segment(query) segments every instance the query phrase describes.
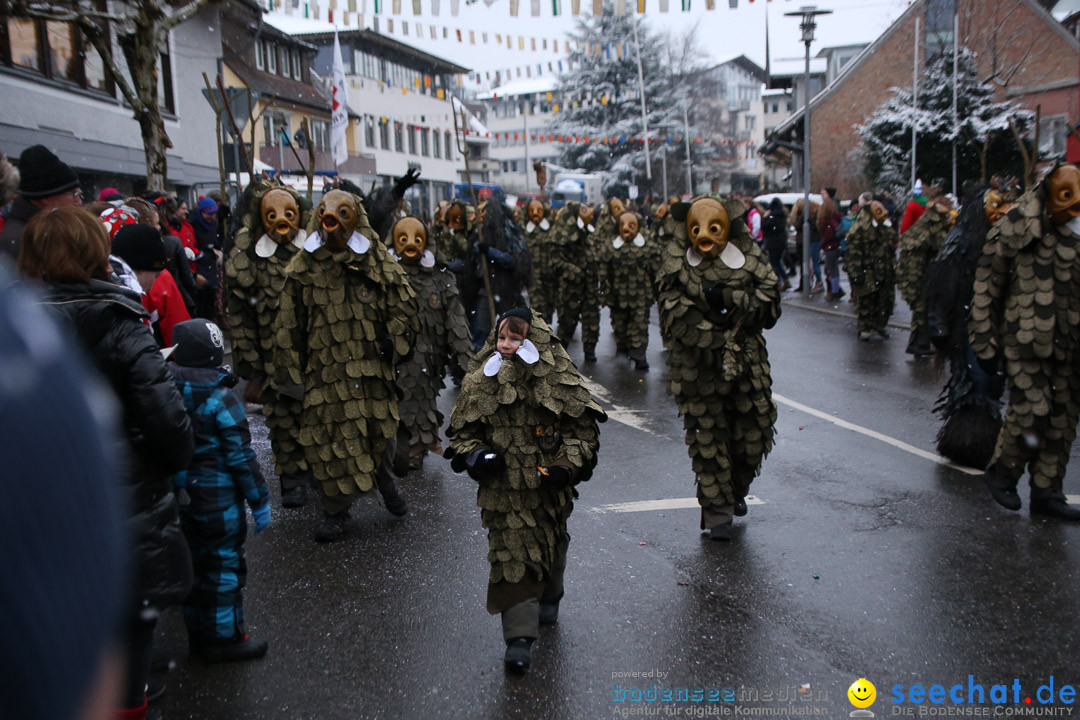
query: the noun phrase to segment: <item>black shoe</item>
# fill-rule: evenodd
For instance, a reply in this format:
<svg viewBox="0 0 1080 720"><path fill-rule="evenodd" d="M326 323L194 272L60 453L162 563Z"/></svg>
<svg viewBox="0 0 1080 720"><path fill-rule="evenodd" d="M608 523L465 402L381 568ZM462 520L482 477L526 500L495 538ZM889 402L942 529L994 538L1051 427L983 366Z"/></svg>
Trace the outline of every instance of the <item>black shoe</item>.
<svg viewBox="0 0 1080 720"><path fill-rule="evenodd" d="M526 669L530 666L531 660L530 648L534 638L516 638L511 640L507 641L507 648L504 657L504 663L507 670L516 671L522 671Z"/></svg>
<svg viewBox="0 0 1080 720"><path fill-rule="evenodd" d="M1004 477L1000 477L993 466L984 473L984 480L994 500L1000 505L1010 510L1019 510L1023 504L1016 490L1016 483Z"/></svg>
<svg viewBox="0 0 1080 720"><path fill-rule="evenodd" d="M733 513L735 516L742 517L747 514L748 510L746 502L744 498L739 498L735 500L733 508Z"/></svg>
<svg viewBox="0 0 1080 720"><path fill-rule="evenodd" d="M593 343L583 345L584 359L587 362L597 362L597 357L595 353L595 344Z"/></svg>
<svg viewBox="0 0 1080 720"><path fill-rule="evenodd" d="M1067 504L1066 501L1058 497L1050 497L1048 498L1032 498L1030 504L1030 510L1032 514L1039 514L1048 515L1061 520L1070 521L1076 521L1080 520L1080 508Z"/></svg>
<svg viewBox="0 0 1080 720"><path fill-rule="evenodd" d="M539 606L539 623L543 625L549 625L554 623L558 620L559 605L563 595L562 594L553 602L541 602Z"/></svg>
<svg viewBox="0 0 1080 720"><path fill-rule="evenodd" d="M648 371L650 368L648 361L644 358L634 360L635 364L635 369L641 371Z"/></svg>
<svg viewBox="0 0 1080 720"><path fill-rule="evenodd" d="M324 517L322 521L315 531L314 536L315 541L321 543L328 543L337 541L343 538L346 532L346 523L349 516L347 512L343 512L333 515L324 513Z"/></svg>
<svg viewBox="0 0 1080 720"><path fill-rule="evenodd" d="M307 500L307 489L302 484L288 489L282 488L281 497L282 506L285 508L298 508L304 506Z"/></svg>
<svg viewBox="0 0 1080 720"><path fill-rule="evenodd" d="M383 498L387 510L393 515L399 517L406 515L408 512L408 505L398 488L394 475L389 472L389 468L380 468L377 474L377 487Z"/></svg>
<svg viewBox="0 0 1080 720"><path fill-rule="evenodd" d="M192 643L192 654L207 663L240 662L261 658L268 652L268 642L261 640L252 640L245 634L242 639L222 642L218 641L201 641Z"/></svg>
<svg viewBox="0 0 1080 720"><path fill-rule="evenodd" d="M730 541L732 533L732 522L728 522L712 527L709 534L711 540Z"/></svg>
<svg viewBox="0 0 1080 720"><path fill-rule="evenodd" d="M145 694L149 703L154 703L163 697L166 693L166 682L156 678L149 678L146 685Z"/></svg>

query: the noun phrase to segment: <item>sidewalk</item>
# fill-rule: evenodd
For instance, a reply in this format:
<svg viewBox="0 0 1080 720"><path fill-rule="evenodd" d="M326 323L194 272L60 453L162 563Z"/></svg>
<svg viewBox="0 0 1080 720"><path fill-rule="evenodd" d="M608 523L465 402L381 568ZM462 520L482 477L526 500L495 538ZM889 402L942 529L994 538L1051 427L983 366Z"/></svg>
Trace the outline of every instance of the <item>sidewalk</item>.
<svg viewBox="0 0 1080 720"><path fill-rule="evenodd" d="M823 293L804 298L802 292L795 292L794 288L798 278L789 278L792 283L792 290L782 292L782 307L787 308L793 307L805 310L855 319L856 315L854 304L850 302L851 297L850 286L845 275L841 280L841 286L846 294L839 300L825 301ZM909 306L901 298L897 287L893 313L888 324L894 328L907 331L910 327L911 315Z"/></svg>

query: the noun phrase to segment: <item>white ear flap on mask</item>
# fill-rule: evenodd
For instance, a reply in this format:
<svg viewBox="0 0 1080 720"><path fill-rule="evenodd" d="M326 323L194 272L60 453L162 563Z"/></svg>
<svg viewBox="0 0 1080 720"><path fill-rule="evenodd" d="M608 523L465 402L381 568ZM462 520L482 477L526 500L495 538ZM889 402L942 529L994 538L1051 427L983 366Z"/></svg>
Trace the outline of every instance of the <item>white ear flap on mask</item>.
<svg viewBox="0 0 1080 720"><path fill-rule="evenodd" d="M483 372L486 377L492 377L498 374L503 362L503 357L499 352L495 352L485 364Z"/></svg>
<svg viewBox="0 0 1080 720"><path fill-rule="evenodd" d="M530 340L526 339L519 348L516 354L524 362L530 365L536 363L539 359L539 352L535 345Z"/></svg>
<svg viewBox="0 0 1080 720"><path fill-rule="evenodd" d="M550 225L549 221L545 218L541 221L540 226L540 228L545 231L549 229Z"/></svg>
<svg viewBox="0 0 1080 720"><path fill-rule="evenodd" d="M644 247L645 243L646 243L645 239L640 232L633 240L633 244L637 247Z"/></svg>
<svg viewBox="0 0 1080 720"><path fill-rule="evenodd" d="M719 258L724 265L732 269L739 269L745 266L745 256L740 249L730 242L725 245L724 250L720 253Z"/></svg>

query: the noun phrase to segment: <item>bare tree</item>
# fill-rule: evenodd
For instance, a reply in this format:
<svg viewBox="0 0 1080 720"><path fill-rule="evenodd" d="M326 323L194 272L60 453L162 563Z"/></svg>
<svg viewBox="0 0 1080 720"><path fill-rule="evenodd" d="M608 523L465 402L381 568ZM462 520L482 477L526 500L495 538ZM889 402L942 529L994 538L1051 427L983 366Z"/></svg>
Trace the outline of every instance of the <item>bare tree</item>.
<svg viewBox="0 0 1080 720"><path fill-rule="evenodd" d="M163 192L167 175L167 150L173 146L165 127L158 98L158 61L172 29L195 16L208 5L219 0L114 0L105 6L91 0L47 0L41 3L30 0L13 0L0 6L0 16L8 15L70 22L96 50L102 59L106 72L132 110L134 119L139 123L145 154L147 188ZM120 48L128 71L127 76L122 72L114 48Z"/></svg>
<svg viewBox="0 0 1080 720"><path fill-rule="evenodd" d="M994 82L1003 96L1012 83L1022 77L1025 85L1040 84L1051 75L1054 69L1045 62L1055 46L1051 43L1026 41L1022 35L1028 25L1018 21L1017 15L1030 11L1025 0L1008 0L978 1L964 0L959 2L960 34L963 45L977 53L983 82Z"/></svg>

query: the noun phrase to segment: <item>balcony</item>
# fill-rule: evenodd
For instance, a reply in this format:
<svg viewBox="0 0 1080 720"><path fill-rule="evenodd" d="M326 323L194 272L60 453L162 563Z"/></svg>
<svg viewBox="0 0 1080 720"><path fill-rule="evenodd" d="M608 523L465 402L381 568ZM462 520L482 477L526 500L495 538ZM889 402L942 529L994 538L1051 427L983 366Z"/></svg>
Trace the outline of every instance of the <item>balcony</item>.
<svg viewBox="0 0 1080 720"><path fill-rule="evenodd" d="M345 175L376 175L376 162L373 154L357 153L350 154L345 163L339 168L334 166L331 153L324 151L315 151L315 171L320 172L332 172L336 170ZM288 147L280 148L276 146L264 146L260 148L259 159L274 168L284 165L283 170L288 174L303 174L301 169L292 151ZM297 147L296 151L306 168L308 162L308 151Z"/></svg>

